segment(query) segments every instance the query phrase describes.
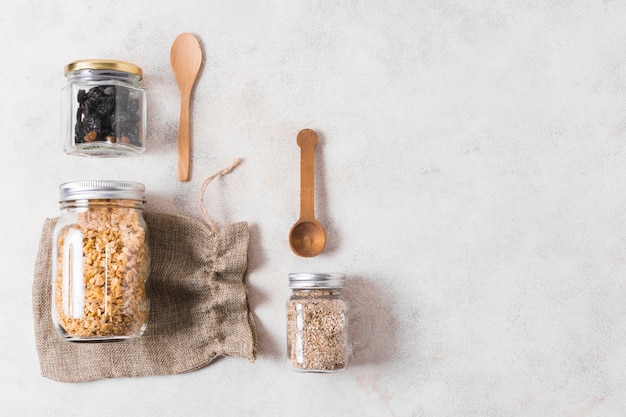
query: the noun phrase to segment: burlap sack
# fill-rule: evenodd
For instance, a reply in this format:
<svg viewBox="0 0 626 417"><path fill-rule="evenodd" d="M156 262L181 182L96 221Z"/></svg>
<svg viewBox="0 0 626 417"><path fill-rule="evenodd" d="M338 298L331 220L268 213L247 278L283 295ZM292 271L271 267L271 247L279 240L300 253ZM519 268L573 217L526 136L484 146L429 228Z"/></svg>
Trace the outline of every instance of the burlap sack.
<svg viewBox="0 0 626 417"><path fill-rule="evenodd" d="M51 318L51 241L56 219L47 219L43 227L35 268L33 288L33 309L37 350L43 376L60 382L81 382L105 378L175 374L195 370L222 356L234 356L254 360L256 355L256 339L254 321L248 306L245 278L247 263L249 234L246 222L237 223L220 230L210 224L188 217L168 214L146 213L145 218L148 226L151 261L148 292L152 304L147 330L141 338L133 341L105 343L73 343L62 341L53 326Z"/></svg>

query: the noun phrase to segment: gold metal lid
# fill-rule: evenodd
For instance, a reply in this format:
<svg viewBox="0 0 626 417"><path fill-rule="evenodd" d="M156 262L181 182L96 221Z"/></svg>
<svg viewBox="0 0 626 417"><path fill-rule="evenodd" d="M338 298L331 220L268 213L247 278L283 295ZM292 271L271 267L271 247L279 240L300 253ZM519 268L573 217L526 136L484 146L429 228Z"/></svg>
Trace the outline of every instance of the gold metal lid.
<svg viewBox="0 0 626 417"><path fill-rule="evenodd" d="M102 59L81 59L67 64L64 68L64 74L66 75L71 72L79 70L112 70L136 74L141 79L143 75L142 69L134 64L118 60Z"/></svg>

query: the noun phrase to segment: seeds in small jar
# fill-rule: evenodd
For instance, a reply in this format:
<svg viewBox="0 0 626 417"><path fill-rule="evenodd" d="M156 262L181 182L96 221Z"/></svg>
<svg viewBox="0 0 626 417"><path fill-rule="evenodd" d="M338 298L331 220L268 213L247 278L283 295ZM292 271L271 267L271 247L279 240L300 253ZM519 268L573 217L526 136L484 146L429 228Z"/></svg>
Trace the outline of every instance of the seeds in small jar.
<svg viewBox="0 0 626 417"><path fill-rule="evenodd" d="M145 286L149 271L148 250L145 229L142 224L137 210L121 207L108 207L91 209L78 214L75 223L61 231L57 241L55 289L55 304L59 324L70 337L87 338L112 337L123 337L133 334L146 325L149 312L149 304ZM82 258L82 267L74 258Z"/></svg>
<svg viewBox="0 0 626 417"><path fill-rule="evenodd" d="M287 307L287 332L289 356L293 366L302 370L329 371L344 369L347 365L349 353L347 348L346 333L346 304L340 299L325 297L332 294L332 291L318 290L311 291L297 291L293 293L297 298L289 301Z"/></svg>

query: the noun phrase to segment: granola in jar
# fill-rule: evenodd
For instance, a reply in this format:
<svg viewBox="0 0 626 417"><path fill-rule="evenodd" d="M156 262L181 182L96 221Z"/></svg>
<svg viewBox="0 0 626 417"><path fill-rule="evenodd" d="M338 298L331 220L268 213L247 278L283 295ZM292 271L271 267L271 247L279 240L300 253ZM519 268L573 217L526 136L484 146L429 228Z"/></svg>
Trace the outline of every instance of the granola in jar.
<svg viewBox="0 0 626 417"><path fill-rule="evenodd" d="M149 300L146 287L149 271L149 253L146 224L143 218L143 185L129 182L113 181L85 181L74 183L69 183L61 185L61 207L64 213L59 219L53 237L52 294L52 314L54 324L62 338L69 341L99 341L128 339L141 336L147 326L149 311Z"/></svg>

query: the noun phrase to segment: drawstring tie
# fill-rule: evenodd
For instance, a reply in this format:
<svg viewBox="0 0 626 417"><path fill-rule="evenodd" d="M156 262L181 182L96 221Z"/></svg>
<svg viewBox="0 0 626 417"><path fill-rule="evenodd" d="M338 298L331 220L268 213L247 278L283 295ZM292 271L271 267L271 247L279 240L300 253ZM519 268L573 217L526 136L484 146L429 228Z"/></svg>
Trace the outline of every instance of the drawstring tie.
<svg viewBox="0 0 626 417"><path fill-rule="evenodd" d="M202 185L200 193L200 208L204 219L210 228L213 234L217 233L218 229L215 225L211 220L207 210L205 206L204 199L204 195L207 187L215 178L219 176L223 176L228 174L243 161L241 158L237 158L227 167L219 171L206 179Z"/></svg>

